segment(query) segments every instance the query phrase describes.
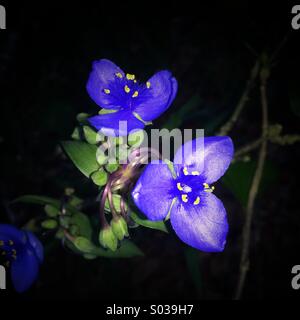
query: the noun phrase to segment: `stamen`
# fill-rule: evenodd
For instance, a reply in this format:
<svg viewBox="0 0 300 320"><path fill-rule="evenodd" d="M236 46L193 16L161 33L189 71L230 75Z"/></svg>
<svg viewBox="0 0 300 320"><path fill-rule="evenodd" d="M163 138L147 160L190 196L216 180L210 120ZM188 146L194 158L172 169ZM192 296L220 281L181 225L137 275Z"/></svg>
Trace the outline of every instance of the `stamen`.
<svg viewBox="0 0 300 320"><path fill-rule="evenodd" d="M213 192L215 188L214 186L210 187L207 183L203 183L204 189L204 191L209 192Z"/></svg>
<svg viewBox="0 0 300 320"><path fill-rule="evenodd" d="M18 254L17 253L17 252L14 248L12 251L13 256L14 255Z"/></svg>
<svg viewBox="0 0 300 320"><path fill-rule="evenodd" d="M182 201L186 203L188 202L188 195L186 194L182 194L181 197Z"/></svg>
<svg viewBox="0 0 300 320"><path fill-rule="evenodd" d="M126 74L126 78L129 80L134 80L135 79L135 75L133 74Z"/></svg>
<svg viewBox="0 0 300 320"><path fill-rule="evenodd" d="M180 183L178 181L177 186L178 190L182 191L183 189Z"/></svg>
<svg viewBox="0 0 300 320"><path fill-rule="evenodd" d="M135 91L133 95L132 94L132 98L134 98L138 96L138 91Z"/></svg>
<svg viewBox="0 0 300 320"><path fill-rule="evenodd" d="M126 93L129 93L130 92L130 88L126 85L125 85L124 89Z"/></svg>
<svg viewBox="0 0 300 320"><path fill-rule="evenodd" d="M193 204L196 205L198 205L200 202L200 198L198 195L197 197Z"/></svg>
<svg viewBox="0 0 300 320"><path fill-rule="evenodd" d="M199 171L192 171L192 173L191 174L195 176L196 176L200 175Z"/></svg>
<svg viewBox="0 0 300 320"><path fill-rule="evenodd" d="M146 85L146 86L148 90L151 86L151 83L148 81L147 80Z"/></svg>
<svg viewBox="0 0 300 320"><path fill-rule="evenodd" d="M9 240L9 245L12 246L14 245L14 242L11 240Z"/></svg>
<svg viewBox="0 0 300 320"><path fill-rule="evenodd" d="M183 170L184 175L188 175L188 171L186 167L184 167Z"/></svg>
<svg viewBox="0 0 300 320"><path fill-rule="evenodd" d="M121 79L122 77L123 79L123 75L119 72L115 74L116 76L117 77Z"/></svg>
<svg viewBox="0 0 300 320"><path fill-rule="evenodd" d="M108 89L104 89L104 91L106 94L110 94L110 90Z"/></svg>
<svg viewBox="0 0 300 320"><path fill-rule="evenodd" d="M1 240L0 242L0 246L3 246L4 245L4 241Z"/></svg>

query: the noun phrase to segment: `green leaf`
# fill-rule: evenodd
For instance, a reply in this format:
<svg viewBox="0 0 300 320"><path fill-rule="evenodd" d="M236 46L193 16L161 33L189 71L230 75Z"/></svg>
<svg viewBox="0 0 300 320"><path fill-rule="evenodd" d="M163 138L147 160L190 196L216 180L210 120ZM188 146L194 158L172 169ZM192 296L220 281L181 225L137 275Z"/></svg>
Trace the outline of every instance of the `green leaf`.
<svg viewBox="0 0 300 320"><path fill-rule="evenodd" d="M227 188L230 189L243 206L247 206L248 197L251 185L256 168L258 162L254 161L244 162L239 161L230 165L230 166L225 175L222 179L222 181ZM278 176L278 170L276 166L270 162L267 161L265 164L262 178L259 190L259 196L265 191L267 187L274 183Z"/></svg>
<svg viewBox="0 0 300 320"><path fill-rule="evenodd" d="M78 233L79 234L89 239L93 238L92 237L92 229L91 225L90 220L86 215L80 212L76 212L75 214L74 212L71 218L71 222L69 222L73 225L75 225L79 228Z"/></svg>
<svg viewBox="0 0 300 320"><path fill-rule="evenodd" d="M199 251L188 246L185 250L185 255L187 267L194 284L197 291L198 296L200 297L202 292L202 279L200 270L200 266Z"/></svg>
<svg viewBox="0 0 300 320"><path fill-rule="evenodd" d="M139 225L149 228L159 230L168 233L168 231L164 222L162 221L151 221L141 217L140 215L135 212L131 211L130 216L133 221Z"/></svg>
<svg viewBox="0 0 300 320"><path fill-rule="evenodd" d="M63 148L75 165L86 177L90 177L91 174L99 169L99 166L96 159L97 146L88 144L88 143L76 141L63 141L61 143Z"/></svg>
<svg viewBox="0 0 300 320"><path fill-rule="evenodd" d="M88 255L93 257L94 258L96 256L100 257L113 258L129 258L139 256L143 256L143 254L141 250L132 242L128 240L125 240L121 242L121 246L116 251L106 250L96 246L90 241L89 240L82 237L77 237L72 244L73 244L76 249L77 253L79 251L84 253L85 255L84 256ZM72 246L69 247L72 249Z"/></svg>

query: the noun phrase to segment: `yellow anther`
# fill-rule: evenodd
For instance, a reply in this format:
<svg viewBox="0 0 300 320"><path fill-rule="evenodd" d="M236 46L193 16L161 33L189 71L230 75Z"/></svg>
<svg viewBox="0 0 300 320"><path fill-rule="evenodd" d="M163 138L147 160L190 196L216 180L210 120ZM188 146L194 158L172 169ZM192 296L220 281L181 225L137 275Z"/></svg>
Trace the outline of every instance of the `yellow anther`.
<svg viewBox="0 0 300 320"><path fill-rule="evenodd" d="M200 175L199 171L192 171L192 175L196 176Z"/></svg>
<svg viewBox="0 0 300 320"><path fill-rule="evenodd" d="M200 202L200 198L198 195L197 197L193 204L196 205L198 205Z"/></svg>
<svg viewBox="0 0 300 320"><path fill-rule="evenodd" d="M4 241L1 240L0 242L0 246L3 246L4 245Z"/></svg>
<svg viewBox="0 0 300 320"><path fill-rule="evenodd" d="M188 175L188 171L186 167L184 167L183 170L184 175Z"/></svg>
<svg viewBox="0 0 300 320"><path fill-rule="evenodd" d="M110 90L108 89L104 89L104 91L106 94L110 94Z"/></svg>
<svg viewBox="0 0 300 320"><path fill-rule="evenodd" d="M134 80L135 79L135 75L133 74L126 74L126 78L129 80Z"/></svg>
<svg viewBox="0 0 300 320"><path fill-rule="evenodd" d="M137 80L134 80L134 83L137 83Z"/></svg>
<svg viewBox="0 0 300 320"><path fill-rule="evenodd" d="M146 83L146 87L149 89L151 86L151 84L148 80Z"/></svg>
<svg viewBox="0 0 300 320"><path fill-rule="evenodd" d="M130 88L126 85L125 85L124 89L126 93L129 93L130 92Z"/></svg>
<svg viewBox="0 0 300 320"><path fill-rule="evenodd" d="M11 240L9 240L9 245L13 246L14 244L15 243Z"/></svg>
<svg viewBox="0 0 300 320"><path fill-rule="evenodd" d="M135 91L132 96L134 98L138 96L138 91Z"/></svg>
<svg viewBox="0 0 300 320"><path fill-rule="evenodd" d="M14 255L18 254L17 253L17 252L14 248L12 251L13 256Z"/></svg>
<svg viewBox="0 0 300 320"><path fill-rule="evenodd" d="M181 197L182 201L186 203L188 202L188 195L186 194L182 194Z"/></svg>
<svg viewBox="0 0 300 320"><path fill-rule="evenodd" d="M178 181L177 186L178 190L182 191L183 189L180 183Z"/></svg>
<svg viewBox="0 0 300 320"><path fill-rule="evenodd" d="M117 77L121 79L122 77L123 79L123 75L119 72L115 74L116 76Z"/></svg>
<svg viewBox="0 0 300 320"><path fill-rule="evenodd" d="M214 186L210 187L207 183L203 183L204 189L204 191L209 192L213 192L215 188Z"/></svg>

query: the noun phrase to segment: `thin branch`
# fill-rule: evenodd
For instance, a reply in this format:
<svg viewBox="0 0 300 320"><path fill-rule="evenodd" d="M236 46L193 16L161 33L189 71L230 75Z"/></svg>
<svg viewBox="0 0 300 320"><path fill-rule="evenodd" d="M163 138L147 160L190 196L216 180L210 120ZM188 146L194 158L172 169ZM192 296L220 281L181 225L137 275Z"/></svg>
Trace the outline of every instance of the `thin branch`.
<svg viewBox="0 0 300 320"><path fill-rule="evenodd" d="M243 244L240 265L240 271L238 283L236 290L234 299L238 300L241 298L248 270L249 270L249 253L251 234L251 229L252 221L254 210L254 206L255 200L257 195L263 172L263 170L267 152L267 145L268 123L268 105L267 100L266 87L267 79L269 75L268 69L262 68L260 75L261 80L260 91L261 95L262 115L262 134L261 138L262 140L260 148L257 167L254 175L251 187L249 193L248 201L246 209L246 219L243 230Z"/></svg>
<svg viewBox="0 0 300 320"><path fill-rule="evenodd" d="M260 59L257 59L251 71L250 76L250 77L247 83L244 91L230 119L222 126L218 135L223 136L228 134L231 130L239 117L240 114L244 108L246 104L246 103L249 99L249 94L255 83L255 81L258 75L260 63Z"/></svg>
<svg viewBox="0 0 300 320"><path fill-rule="evenodd" d="M252 142L238 149L235 153L235 158L237 158L254 150L260 146L263 140L261 137L259 139L255 140Z"/></svg>

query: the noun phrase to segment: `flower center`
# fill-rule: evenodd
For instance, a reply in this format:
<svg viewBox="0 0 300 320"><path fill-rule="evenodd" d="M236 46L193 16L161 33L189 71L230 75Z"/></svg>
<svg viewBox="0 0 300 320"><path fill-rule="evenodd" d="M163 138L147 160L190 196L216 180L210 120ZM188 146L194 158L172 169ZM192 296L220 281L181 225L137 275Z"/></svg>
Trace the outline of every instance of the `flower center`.
<svg viewBox="0 0 300 320"><path fill-rule="evenodd" d="M189 171L187 167L184 167L177 180L176 181L176 192L178 197L184 204L188 203L190 204L197 205L201 203L201 199L200 192L213 192L214 188L213 186L211 187L205 182L198 171Z"/></svg>
<svg viewBox="0 0 300 320"><path fill-rule="evenodd" d="M109 83L106 88L103 89L104 94L105 94L111 99L112 103L119 105L123 108L127 108L127 107L131 108L133 107L149 96L149 90L147 90L151 88L151 83L147 81L146 85L139 84L134 74L127 73L126 76L119 72L116 72L114 80Z"/></svg>
<svg viewBox="0 0 300 320"><path fill-rule="evenodd" d="M6 241L2 240L0 240L0 256L1 260L4 260L4 264L8 267L9 267L12 260L16 260L17 258L17 250L16 250L14 242L11 240Z"/></svg>

